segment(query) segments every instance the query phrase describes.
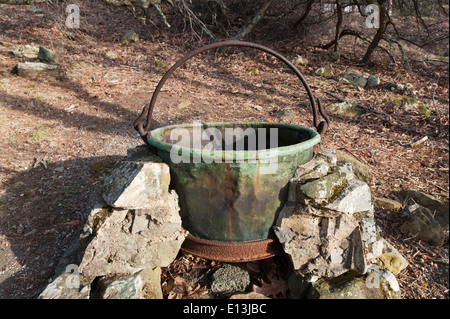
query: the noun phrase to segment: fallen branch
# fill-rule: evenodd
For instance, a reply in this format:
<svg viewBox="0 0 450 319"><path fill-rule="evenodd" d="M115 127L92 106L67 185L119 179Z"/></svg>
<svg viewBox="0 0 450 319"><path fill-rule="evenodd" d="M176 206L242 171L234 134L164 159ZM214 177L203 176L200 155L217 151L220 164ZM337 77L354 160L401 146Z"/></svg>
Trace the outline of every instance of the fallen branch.
<svg viewBox="0 0 450 319"><path fill-rule="evenodd" d="M449 61L445 61L437 59L428 59L430 60L426 60L426 62L438 62L446 64L449 64Z"/></svg>

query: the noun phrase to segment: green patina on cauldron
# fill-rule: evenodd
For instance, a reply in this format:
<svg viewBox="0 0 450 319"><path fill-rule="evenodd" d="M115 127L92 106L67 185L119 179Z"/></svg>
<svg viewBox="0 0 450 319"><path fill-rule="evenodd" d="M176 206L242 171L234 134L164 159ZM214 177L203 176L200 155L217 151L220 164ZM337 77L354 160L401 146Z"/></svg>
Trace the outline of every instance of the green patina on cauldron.
<svg viewBox="0 0 450 319"><path fill-rule="evenodd" d="M229 242L244 242L263 241L271 237L271 229L279 213L287 199L289 182L295 173L297 166L311 160L317 146L329 125L329 119L323 111L319 99L315 98L302 75L290 61L277 52L258 44L240 41L227 41L207 45L188 54L172 66L161 79L154 92L151 100L134 123L135 128L143 139L161 159L169 165L171 173L171 185L178 193L183 226L195 237L207 240ZM244 122L195 123L168 126L150 130L152 112L158 95L165 82L174 71L192 57L205 51L220 48L226 46L238 46L259 49L276 57L287 65L297 76L305 88L312 106L313 123L317 131L294 125L276 123ZM206 140L195 138L197 130L206 131L213 128L223 139L228 129L254 132L254 135L236 134L232 141L225 139L225 143L214 138ZM182 130L188 136L182 144L172 132ZM215 144L214 152L206 146L214 140ZM318 111L326 121L317 122ZM185 157L181 162L177 156L181 154Z"/></svg>
<svg viewBox="0 0 450 319"><path fill-rule="evenodd" d="M245 132L249 127L257 134L264 128L265 136L258 136L258 142L262 138L267 141L271 140L270 134L276 134L278 147L252 150L245 149L241 150L227 150L223 149L214 151L202 149L210 140L203 141L202 148L193 148L193 124L168 126L153 130L148 135L148 141L156 150L158 156L170 166L172 185L179 195L181 214L184 225L194 237L222 241L248 241L268 239L270 230L287 199L288 183L295 173L297 166L307 162L313 157L313 149L320 141L320 135L313 130L293 125L270 123L246 122L226 122L224 123L202 123L199 128L203 131L209 128L218 129L225 137L225 129L241 129ZM173 130L183 129L190 133L190 145L176 149L178 155L188 154L184 162L175 163L171 154L175 143L170 138ZM236 145L239 135L234 140ZM247 147L249 143L242 143Z"/></svg>

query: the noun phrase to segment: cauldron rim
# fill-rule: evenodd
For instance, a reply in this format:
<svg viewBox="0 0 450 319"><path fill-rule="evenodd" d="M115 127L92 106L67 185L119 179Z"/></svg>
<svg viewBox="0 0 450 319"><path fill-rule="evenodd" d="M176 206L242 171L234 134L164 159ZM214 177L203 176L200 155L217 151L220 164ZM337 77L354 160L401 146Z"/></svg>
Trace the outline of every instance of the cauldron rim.
<svg viewBox="0 0 450 319"><path fill-rule="evenodd" d="M192 156L201 156L202 159L216 159L239 161L265 159L293 154L311 149L321 141L321 137L319 133L311 129L297 125L282 123L260 122L201 122L200 125L209 127L220 126L254 126L275 127L300 131L304 131L310 134L310 138L301 142L285 146L263 150L218 151L211 152L200 149L190 148L179 146L180 152L187 152ZM147 135L147 139L150 145L161 151L170 152L174 144L163 142L158 136L162 131L171 129L193 127L193 123L187 123L183 124L177 124L160 127L150 131Z"/></svg>

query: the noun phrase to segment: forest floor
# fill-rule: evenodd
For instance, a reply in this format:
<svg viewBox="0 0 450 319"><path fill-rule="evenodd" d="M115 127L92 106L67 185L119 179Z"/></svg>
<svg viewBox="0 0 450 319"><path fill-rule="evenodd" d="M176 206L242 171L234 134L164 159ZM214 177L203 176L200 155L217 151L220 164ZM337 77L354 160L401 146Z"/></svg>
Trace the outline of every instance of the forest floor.
<svg viewBox="0 0 450 319"><path fill-rule="evenodd" d="M143 143L132 124L151 97L155 87L166 70L182 56L200 44L188 34L169 34L164 36L137 20L127 9L107 6L98 1L84 1L81 29L65 29L64 8L47 4L31 6L0 6L0 166L0 298L35 298L51 280L58 262L65 249L80 233L91 208L99 200L102 182L117 159L125 156L127 149ZM315 94L325 106L337 102L328 92L388 114L388 118L364 111L354 119L331 115L332 123L322 142L325 147L345 150L370 167L377 180L371 188L372 196L397 199L397 190L412 189L428 193L445 201L449 201L449 109L448 56L445 63L434 61L434 55L412 48L407 51L408 62L406 66L392 63L387 55L376 53L368 66L359 66L356 57L364 52L361 46L351 39L340 44L349 57L336 62L329 58L328 52L309 45L301 45L295 42L263 43L287 56L299 54L309 60L308 66L300 68ZM289 123L312 128L312 117L306 94L296 77L270 55L247 49L231 49L204 54L193 59L167 82L155 106L152 128L197 120L206 121L255 121ZM403 298L449 298L448 249L448 230L444 246L434 247L398 230L404 219L400 213L376 210L375 217L382 237L394 245L410 264L398 277ZM377 89L358 89L329 78L314 76L314 70L331 63L336 75L346 71L377 75L384 81L410 82L418 103L416 107L408 108L402 103L404 94ZM60 72L35 78L22 78L10 72L17 63L36 59L19 58L10 53L11 46L20 44L46 47L60 53ZM194 269L196 263L211 266L210 262L181 254L172 270L174 276ZM142 39L139 43L123 44L118 40L127 29L134 29ZM411 143L428 136L427 141L412 149ZM28 8L42 8L43 14L27 13ZM284 117L281 110L292 109L294 116ZM424 104L430 113L426 117L420 109Z"/></svg>

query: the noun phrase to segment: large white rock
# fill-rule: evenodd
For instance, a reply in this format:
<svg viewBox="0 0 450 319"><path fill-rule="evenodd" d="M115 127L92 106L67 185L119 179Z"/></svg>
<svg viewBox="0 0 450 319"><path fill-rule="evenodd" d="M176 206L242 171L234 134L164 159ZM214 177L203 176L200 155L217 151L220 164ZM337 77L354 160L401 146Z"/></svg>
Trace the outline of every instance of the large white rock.
<svg viewBox="0 0 450 319"><path fill-rule="evenodd" d="M135 210L121 210L108 207L97 208L93 210L84 229L84 233L80 236L81 244L81 262L79 268L81 273L91 276L101 276L113 274L131 274L146 268L155 266L166 267L175 259L188 232L182 228L177 199L177 195L173 192L166 195L165 205L155 206L151 209Z"/></svg>
<svg viewBox="0 0 450 319"><path fill-rule="evenodd" d="M371 211L372 209L371 195L369 186L365 183L361 181L357 180L350 180L347 187L338 195L336 199L325 206L325 208L344 213L348 213L350 214L367 211Z"/></svg>
<svg viewBox="0 0 450 319"><path fill-rule="evenodd" d="M274 228L275 233L283 247L284 251L290 255L295 269L309 278L315 277L319 278L324 276L331 278L338 276L352 269L364 274L366 267L364 250L358 222L351 214L341 213L335 213L325 210L318 209L300 204L287 203L281 212Z"/></svg>
<svg viewBox="0 0 450 319"><path fill-rule="evenodd" d="M37 62L25 62L21 63L18 63L15 67L14 69L17 74L22 77L35 77L44 74L55 72L59 70L60 69L59 67L55 65L51 65L43 63Z"/></svg>
<svg viewBox="0 0 450 319"><path fill-rule="evenodd" d="M110 175L105 180L103 188L103 198L108 205L118 208L133 209L140 209L151 208L160 205L164 205L168 192L170 181L170 177L169 166L162 162L160 158L150 152L149 148L144 146L129 151L129 156L117 162Z"/></svg>
<svg viewBox="0 0 450 319"><path fill-rule="evenodd" d="M95 289L92 293L92 298L95 299L163 299L162 289L161 288L161 269L158 267L151 267L130 275L124 275L106 276L101 278L97 281Z"/></svg>

